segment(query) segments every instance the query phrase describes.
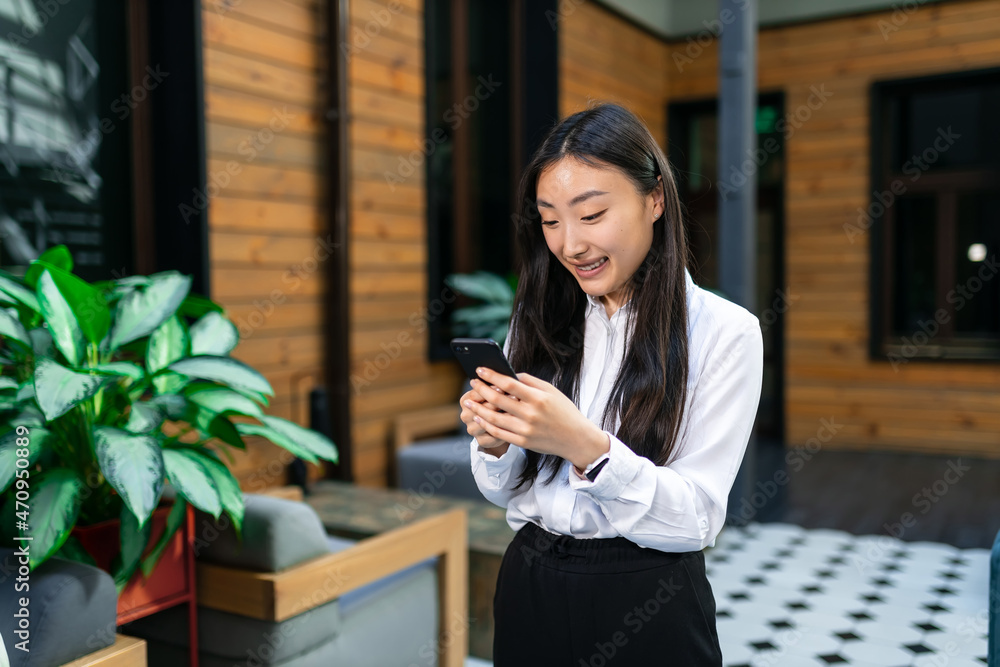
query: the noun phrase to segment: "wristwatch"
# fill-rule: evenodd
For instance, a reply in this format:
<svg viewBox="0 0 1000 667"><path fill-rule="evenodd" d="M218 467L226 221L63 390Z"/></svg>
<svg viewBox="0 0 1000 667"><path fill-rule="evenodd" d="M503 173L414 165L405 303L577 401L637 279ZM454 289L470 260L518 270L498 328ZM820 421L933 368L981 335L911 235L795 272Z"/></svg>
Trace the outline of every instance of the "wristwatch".
<svg viewBox="0 0 1000 667"><path fill-rule="evenodd" d="M610 457L610 452L607 452L590 464L584 469L583 474L589 481L594 482L598 474L608 461Z"/></svg>

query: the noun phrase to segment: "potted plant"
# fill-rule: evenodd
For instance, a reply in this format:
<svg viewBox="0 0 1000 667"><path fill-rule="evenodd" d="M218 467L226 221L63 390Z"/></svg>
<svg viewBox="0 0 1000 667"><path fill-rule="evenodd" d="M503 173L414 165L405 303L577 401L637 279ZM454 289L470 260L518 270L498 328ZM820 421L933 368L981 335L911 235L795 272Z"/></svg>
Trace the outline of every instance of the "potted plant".
<svg viewBox="0 0 1000 667"><path fill-rule="evenodd" d="M244 509L240 485L219 456L229 448L244 449L243 436L262 436L306 461L337 460L336 445L318 433L262 412L273 392L267 380L253 368L229 356L239 341L238 331L215 303L190 293L191 278L172 271L91 284L74 275L72 259L66 247L58 245L33 262L23 279L0 270L0 502L0 529L5 543L30 544L30 565L33 569L53 555L94 564L94 559L73 535L75 529L117 519L121 523L111 570L119 590L139 581L139 567L147 577L186 516L188 504L217 518L224 512L239 531ZM159 510L167 481L176 492L176 502Z"/></svg>
<svg viewBox="0 0 1000 667"><path fill-rule="evenodd" d="M480 337L491 337L502 346L505 342L511 317L516 287L516 277L512 273L506 279L496 274L485 271L478 271L470 274L450 274L445 279L446 285L460 294L483 301L483 303L456 309L452 314L451 319L453 330L456 336Z"/></svg>

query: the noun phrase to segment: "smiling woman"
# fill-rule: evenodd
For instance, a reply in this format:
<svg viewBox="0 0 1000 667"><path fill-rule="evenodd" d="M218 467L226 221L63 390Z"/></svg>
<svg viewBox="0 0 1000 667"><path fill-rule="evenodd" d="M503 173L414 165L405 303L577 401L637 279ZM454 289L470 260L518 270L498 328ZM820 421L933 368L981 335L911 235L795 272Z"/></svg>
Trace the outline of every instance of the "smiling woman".
<svg viewBox="0 0 1000 667"><path fill-rule="evenodd" d="M729 492L744 453L760 397L763 356L760 324L750 312L695 285L686 267L688 252L675 180L662 150L636 115L617 105L601 105L565 118L550 132L525 170L518 193L519 215L515 216L519 280L505 352L517 374L517 379L482 370L462 400L462 416L470 436L472 471L485 498L507 510L507 523L518 532L502 560L494 603L494 659L497 667L561 664L653 664L669 655L672 665L721 665L713 594L705 573L703 548L712 545L723 524Z"/></svg>
<svg viewBox="0 0 1000 667"><path fill-rule="evenodd" d="M542 215L543 234L548 248L579 280L584 292L596 296L601 295L610 318L624 302L626 283L643 262L651 247L653 238L653 224L664 212L664 194L661 186L646 194L637 193L633 184L622 171L590 165L574 157L567 157L542 170L538 180L538 208ZM657 175L658 182L662 184L662 176ZM574 196L581 188L586 191Z"/></svg>

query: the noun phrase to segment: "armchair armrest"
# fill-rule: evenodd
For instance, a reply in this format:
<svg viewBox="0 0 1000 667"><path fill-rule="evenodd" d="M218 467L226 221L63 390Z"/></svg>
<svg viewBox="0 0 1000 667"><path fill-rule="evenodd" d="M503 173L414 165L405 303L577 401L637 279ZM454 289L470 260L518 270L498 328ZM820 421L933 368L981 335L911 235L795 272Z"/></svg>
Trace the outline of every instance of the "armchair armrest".
<svg viewBox="0 0 1000 667"><path fill-rule="evenodd" d="M395 421L393 443L393 455L413 442L418 438L433 435L441 434L456 430L456 426L458 413L457 406L451 404L442 406L399 414Z"/></svg>
<svg viewBox="0 0 1000 667"><path fill-rule="evenodd" d="M278 487L270 487L256 492L257 494L300 502L304 501L304 495L301 487L293 485L287 485Z"/></svg>
<svg viewBox="0 0 1000 667"><path fill-rule="evenodd" d="M468 579L467 516L464 510L452 510L361 541L351 548L321 556L279 572L259 572L203 563L197 565L198 601L201 606L263 620L282 621L336 599L351 591L435 556L438 557L438 577L441 603L439 629L440 667L463 667L466 641L454 641L448 626L458 617L465 623L468 614L467 583Z"/></svg>
<svg viewBox="0 0 1000 667"><path fill-rule="evenodd" d="M389 466L388 473L392 485L399 477L398 460L398 453L418 439L424 437L444 434L456 430L458 411L457 406L449 404L437 407L403 413L397 416L394 423L390 454L388 462Z"/></svg>
<svg viewBox="0 0 1000 667"><path fill-rule="evenodd" d="M104 648L65 664L61 667L146 667L146 642L138 638L117 634L113 645Z"/></svg>

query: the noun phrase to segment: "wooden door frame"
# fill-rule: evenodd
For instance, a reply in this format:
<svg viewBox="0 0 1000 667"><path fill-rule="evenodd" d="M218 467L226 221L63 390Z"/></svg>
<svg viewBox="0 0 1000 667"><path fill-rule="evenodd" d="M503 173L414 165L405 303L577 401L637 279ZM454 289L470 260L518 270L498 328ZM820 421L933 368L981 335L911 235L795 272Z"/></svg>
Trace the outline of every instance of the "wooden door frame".
<svg viewBox="0 0 1000 667"><path fill-rule="evenodd" d="M326 6L328 94L324 118L327 128L327 166L326 203L329 229L335 245L326 272L327 289L325 309L325 378L330 434L338 449L339 460L337 464L327 464L326 476L353 482L351 426L350 359L349 229L349 198L347 150L348 145L347 66L345 50L338 47L346 42L349 23L347 0L331 0Z"/></svg>
<svg viewBox="0 0 1000 667"><path fill-rule="evenodd" d="M684 193L682 182L688 172L686 149L683 144L683 124L690 115L710 110L717 109L718 97L670 101L667 105L667 144L677 152L671 152L670 161L677 175L679 192ZM786 339L783 313L778 313L776 321L771 325L775 331L775 342L773 354L776 374L774 426L776 433L767 434L769 440L784 442L787 434L786 413L786 380L787 362L785 352ZM771 270L774 274L774 281L779 289L786 289L785 278L785 235L786 231L785 186L787 179L787 141L783 139L785 151L785 168L781 184L769 196L778 197L778 204L774 209L777 213L774 234L774 245L775 259ZM758 90L757 105L772 104L778 106L783 117L785 112L786 96L783 90ZM763 312L768 309L768 304L757 304L758 311ZM715 174L707 175L712 181L714 190ZM762 201L759 197L757 204L758 210Z"/></svg>

